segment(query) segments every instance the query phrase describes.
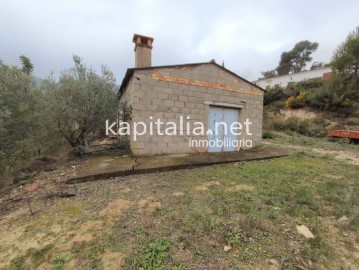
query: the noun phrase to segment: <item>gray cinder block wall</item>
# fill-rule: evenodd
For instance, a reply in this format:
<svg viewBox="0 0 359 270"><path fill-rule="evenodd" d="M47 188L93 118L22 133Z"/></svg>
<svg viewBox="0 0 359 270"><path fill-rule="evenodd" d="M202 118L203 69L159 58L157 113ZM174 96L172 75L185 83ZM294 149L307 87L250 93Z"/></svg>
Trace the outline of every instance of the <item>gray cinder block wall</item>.
<svg viewBox="0 0 359 270"><path fill-rule="evenodd" d="M264 92L257 87L224 70L214 63L197 64L167 67L135 69L121 96L120 101L127 101L132 107L132 121L143 121L149 125L150 117L159 118L164 122L176 122L178 127L180 116L190 116L191 127L196 120L203 122L207 131L208 123L209 107L214 103L240 107L240 123L248 117L252 123L251 128L253 144L257 144L261 141L263 112L263 96ZM181 135L173 136L162 136L146 134L138 137L136 142L131 135L131 150L138 155L145 155L202 152L208 149L189 147L189 139L207 139L207 137ZM245 138L244 134L237 139Z"/></svg>

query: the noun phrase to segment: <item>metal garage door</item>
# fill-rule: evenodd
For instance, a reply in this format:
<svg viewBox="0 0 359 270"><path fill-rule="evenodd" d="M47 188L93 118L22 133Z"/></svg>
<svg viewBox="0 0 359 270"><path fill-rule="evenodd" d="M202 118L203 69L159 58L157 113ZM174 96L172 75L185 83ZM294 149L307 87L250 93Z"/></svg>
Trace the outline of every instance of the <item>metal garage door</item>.
<svg viewBox="0 0 359 270"><path fill-rule="evenodd" d="M209 126L210 132L208 135L208 152L215 152L236 151L236 147L229 145L225 145L225 142L229 142L231 140L237 140L237 136L232 134L230 130L230 127L233 122L238 122L239 116L239 109L235 109L222 107L217 107L211 106L209 110ZM222 123L226 123L226 127L222 124L218 125L218 130L217 135L215 131L216 127L216 123ZM227 131L225 135L225 128L227 128ZM212 142L216 142L215 144ZM216 143L221 142L223 143Z"/></svg>

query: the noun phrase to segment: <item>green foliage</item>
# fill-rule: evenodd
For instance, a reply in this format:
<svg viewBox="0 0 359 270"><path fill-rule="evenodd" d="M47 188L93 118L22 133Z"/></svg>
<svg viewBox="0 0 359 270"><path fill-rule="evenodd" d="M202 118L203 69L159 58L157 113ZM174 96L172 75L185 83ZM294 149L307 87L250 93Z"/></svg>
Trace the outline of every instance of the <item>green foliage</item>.
<svg viewBox="0 0 359 270"><path fill-rule="evenodd" d="M310 62L312 59L311 54L316 51L319 45L317 42L311 42L307 40L305 40L297 43L291 52L292 56L292 60L291 60L293 72L300 72L306 65L306 63Z"/></svg>
<svg viewBox="0 0 359 270"><path fill-rule="evenodd" d="M291 52L283 52L281 55L279 64L276 70L279 76L280 75L284 75L289 74L292 68L291 63L292 57L290 53Z"/></svg>
<svg viewBox="0 0 359 270"><path fill-rule="evenodd" d="M141 267L139 268L148 269L159 269L161 266L163 260L167 254L167 250L168 250L170 245L170 241L167 239L159 239L149 244L148 254L147 252L145 260L141 263Z"/></svg>
<svg viewBox="0 0 359 270"><path fill-rule="evenodd" d="M71 249L72 254L75 254L76 256L77 263L78 269L102 269L101 264L102 266L102 263L101 258L103 253L105 252L104 243L97 238L90 241L83 241L74 243L74 244Z"/></svg>
<svg viewBox="0 0 359 270"><path fill-rule="evenodd" d="M265 128L267 129L281 131L290 131L298 133L307 136L320 137L324 137L327 133L327 127L325 123L322 118L318 117L311 119L301 120L296 117L291 117L285 120L281 119L268 119L265 124Z"/></svg>
<svg viewBox="0 0 359 270"><path fill-rule="evenodd" d="M331 64L340 72L345 74L350 75L358 76L359 64L359 26L354 31L349 34L347 38L342 44L338 46L337 50L334 53Z"/></svg>
<svg viewBox="0 0 359 270"><path fill-rule="evenodd" d="M334 53L331 65L336 68L338 72L331 78L323 82L322 86L314 89L308 93L306 100L307 105L314 108L324 110L342 110L343 113L352 113L351 107L352 107L354 101L359 101L359 79L358 75L359 65L359 26L356 30L349 34L347 38L337 49Z"/></svg>
<svg viewBox="0 0 359 270"><path fill-rule="evenodd" d="M133 265L133 269L151 270L155 270L164 269L164 261L168 254L169 249L171 242L165 238L161 238L163 239L158 239L150 243L146 249L141 248L141 249L134 259ZM176 269L182 269L180 268L173 268ZM174 266L177 267L179 266Z"/></svg>
<svg viewBox="0 0 359 270"><path fill-rule="evenodd" d="M37 89L35 86L34 80L30 73L33 67L28 57L22 56L23 68L7 65L0 61L0 159L0 176L5 176L9 174L16 163L42 153L50 152L61 145L61 141L55 131L48 126L46 109L47 105L44 98L44 93Z"/></svg>
<svg viewBox="0 0 359 270"><path fill-rule="evenodd" d="M271 78L276 76L277 74L276 70L274 69L272 70L261 72L261 73L264 79L265 78Z"/></svg>
<svg viewBox="0 0 359 270"><path fill-rule="evenodd" d="M312 42L305 40L306 41L301 41L297 43L291 51L285 52L282 53L279 65L276 70L279 75L285 75L291 72L300 72L306 65L306 64L312 60L311 54L316 51L319 45L317 42Z"/></svg>
<svg viewBox="0 0 359 270"><path fill-rule="evenodd" d="M56 129L73 148L76 154L82 155L86 151L88 142L104 134L105 124L106 119L112 120L116 120L117 106L117 97L115 91L115 80L111 71L103 66L101 75L96 74L92 69L88 68L84 65L79 57L75 56L73 58L75 65L72 69L62 72L58 82L51 78L43 82L42 88L46 95L46 100L48 104L48 115L49 123L53 123L52 128Z"/></svg>
<svg viewBox="0 0 359 270"><path fill-rule="evenodd" d="M337 110L342 108L346 108L350 109L353 101L359 101L359 93L358 89L359 83L359 78L351 78L338 74L327 80L323 82L322 86L318 88L315 88L307 94L305 102L309 106L316 109L325 110L323 111Z"/></svg>
<svg viewBox="0 0 359 270"><path fill-rule="evenodd" d="M293 96L294 98L304 94L304 92L307 97L307 93L316 92L322 87L323 87L323 80L319 79L315 79L317 80L308 80L300 82L297 83L292 85L288 85L286 88L278 87L277 87L266 92L264 96L264 106L269 105L278 101L283 101L282 105L285 105L285 100ZM306 99L301 100L305 103Z"/></svg>
<svg viewBox="0 0 359 270"><path fill-rule="evenodd" d="M51 249L53 248L53 244L49 244L39 249L33 248L29 248L24 255L18 256L11 260L10 265L10 269L18 270L25 269L34 269L36 268L45 261L46 257ZM32 264L32 267L29 267L29 264ZM62 269L60 268L54 268L57 269Z"/></svg>
<svg viewBox="0 0 359 270"><path fill-rule="evenodd" d="M348 115L351 114L354 116L357 109L354 102L359 102L359 78L338 73L333 75L332 77L325 80L320 79L303 81L292 85L288 85L287 88L276 88L266 92L264 98L264 106L271 105L280 101L289 109L296 109L304 107L308 107L313 109L325 111L335 111L339 113Z"/></svg>
<svg viewBox="0 0 359 270"><path fill-rule="evenodd" d="M7 65L0 61L0 176L8 175L16 164L31 157L41 154L51 153L63 144L64 139L79 153L85 152L87 144L91 139L96 138L104 134L105 124L106 119L115 120L117 111L117 98L115 90L115 80L111 71L103 66L101 75L97 75L93 70L86 68L79 57L74 56L75 67L67 71L62 72L59 81L55 81L52 77L42 82L41 89L36 89L34 80L32 76L33 66L29 58L21 55L22 68ZM130 109L126 109L127 114Z"/></svg>
<svg viewBox="0 0 359 270"><path fill-rule="evenodd" d="M132 118L132 106L127 104L129 103L128 102L122 101L119 104L119 112L121 121L125 122L129 122Z"/></svg>
<svg viewBox="0 0 359 270"><path fill-rule="evenodd" d="M305 68L306 64L312 60L311 54L316 51L319 45L317 42L311 42L306 40L296 43L293 49L289 51L282 52L280 59L279 64L277 68L272 70L261 72L263 78L269 78L274 77L278 75L286 75L290 73L294 73L299 72L304 68ZM312 68L316 67L315 64ZM317 64L318 67L321 64Z"/></svg>
<svg viewBox="0 0 359 270"><path fill-rule="evenodd" d="M358 75L359 65L359 26L357 29L349 34L347 38L337 49L334 53L331 65L336 68L338 72L329 79L323 81L321 85L312 85L311 89L305 99L305 103L309 106L313 108L327 111L336 110L348 114L352 113L353 102L359 102L359 79Z"/></svg>
<svg viewBox="0 0 359 270"><path fill-rule="evenodd" d="M273 139L275 137L273 133L270 131L264 131L262 135L262 138L265 139Z"/></svg>
<svg viewBox="0 0 359 270"><path fill-rule="evenodd" d="M130 122L132 118L132 106L128 105L128 103L127 101L123 101L119 103L118 109L119 113L119 117L120 121L125 122ZM129 136L119 136L118 139L118 147L122 150L124 154L131 154L130 141L128 137Z"/></svg>
<svg viewBox="0 0 359 270"><path fill-rule="evenodd" d="M305 91L305 92L313 90L317 91L316 90L319 88L323 86L323 80L321 79L311 79L313 80L308 80L302 81L292 85L288 85L286 89L285 88L285 92L287 96L293 96L298 95L301 91Z"/></svg>
<svg viewBox="0 0 359 270"><path fill-rule="evenodd" d="M22 64L22 72L23 70L26 74L30 75L32 73L33 69L33 65L30 60L29 58L24 55L22 55L21 57L20 55L20 60Z"/></svg>
<svg viewBox="0 0 359 270"><path fill-rule="evenodd" d="M317 235L314 239L310 239L305 243L305 247L302 252L302 256L309 258L314 261L317 261L319 256L329 256L332 251L332 247L331 247L325 242L323 238Z"/></svg>
<svg viewBox="0 0 359 270"><path fill-rule="evenodd" d="M229 220L229 222L224 223L223 226L224 237L224 242L228 245L232 247L242 247L247 245L252 240L248 238L256 239L257 241L267 236L265 225L259 220L249 217L247 217L239 221L237 220Z"/></svg>
<svg viewBox="0 0 359 270"><path fill-rule="evenodd" d="M20 183L20 185L25 185L30 183L33 181L30 179L24 179L26 180L21 180Z"/></svg>
<svg viewBox="0 0 359 270"><path fill-rule="evenodd" d="M128 137L126 136L119 136L118 139L117 143L118 147L122 152L124 154L131 155L132 152L130 146L130 141Z"/></svg>
<svg viewBox="0 0 359 270"><path fill-rule="evenodd" d="M45 255L52 249L54 245L53 244L49 244L44 247L39 249L34 249L31 253L31 260L35 263L39 264L43 262L45 258Z"/></svg>
<svg viewBox="0 0 359 270"><path fill-rule="evenodd" d="M54 262L54 269L57 270L61 270L65 264L69 259L69 258L61 256L56 256L53 262Z"/></svg>
<svg viewBox="0 0 359 270"><path fill-rule="evenodd" d="M0 152L0 175L4 174L20 159L28 158L40 152L47 145L35 143L45 136L39 129L39 121L42 115L41 106L41 93L35 88L33 79L26 71L14 66L10 66L0 62Z"/></svg>
<svg viewBox="0 0 359 270"><path fill-rule="evenodd" d="M270 104L276 101L284 99L285 95L283 88L278 87L273 89L272 89L266 92L264 96L264 102L263 100L264 106L265 106Z"/></svg>
<svg viewBox="0 0 359 270"><path fill-rule="evenodd" d="M359 118L351 117L348 118L344 120L346 121L344 123L347 125L354 125L359 126Z"/></svg>
<svg viewBox="0 0 359 270"><path fill-rule="evenodd" d="M25 256L19 256L15 257L15 258L11 260L10 265L10 269L13 270L20 270L24 269L23 267L25 263L25 258L26 260Z"/></svg>

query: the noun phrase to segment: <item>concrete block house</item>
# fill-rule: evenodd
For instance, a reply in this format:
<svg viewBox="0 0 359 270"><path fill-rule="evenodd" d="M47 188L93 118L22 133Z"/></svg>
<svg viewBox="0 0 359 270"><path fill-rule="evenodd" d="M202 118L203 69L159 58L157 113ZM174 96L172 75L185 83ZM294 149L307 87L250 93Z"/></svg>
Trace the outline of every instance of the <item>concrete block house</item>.
<svg viewBox="0 0 359 270"><path fill-rule="evenodd" d="M195 144L191 144L191 140L208 140L220 135L223 140L226 135L233 139L244 140L247 134L235 136L222 133L214 135L210 133L195 136L186 134L187 128L186 124L190 125L197 121L203 122L206 130L211 129L216 121L225 121L229 125L235 121L242 122L249 118L252 123L251 128L253 146L259 143L262 135L263 101L264 90L258 86L248 81L214 62L197 63L162 66L151 66L151 52L153 44L153 38L135 34L133 38L135 55L135 68L128 68L119 90L119 101L127 103L132 109L131 122L137 122L142 121L148 123L158 118L165 122L173 122L180 125L181 117L186 121L182 131L178 128L175 136L160 136L157 131L151 135L146 133L135 140L130 135L130 145L133 153L139 155L175 154L184 153L236 151L243 147L223 147Z"/></svg>

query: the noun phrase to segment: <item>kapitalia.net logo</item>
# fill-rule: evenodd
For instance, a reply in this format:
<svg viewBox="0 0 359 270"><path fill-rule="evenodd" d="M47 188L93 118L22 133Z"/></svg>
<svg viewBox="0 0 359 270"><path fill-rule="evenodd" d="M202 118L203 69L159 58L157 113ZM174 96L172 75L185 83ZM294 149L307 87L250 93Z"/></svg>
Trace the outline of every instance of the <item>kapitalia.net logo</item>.
<svg viewBox="0 0 359 270"><path fill-rule="evenodd" d="M209 124L207 130L203 122L192 120L190 116L180 116L178 121L163 121L159 118L155 118L151 115L147 121L134 121L128 122L124 121L112 122L106 119L106 136L132 136L135 142L139 140L141 136L187 136L189 139L189 147L234 147L238 148L243 147L252 148L252 136L251 127L253 123L248 119L242 122L233 122L229 124L225 122L216 121Z"/></svg>

